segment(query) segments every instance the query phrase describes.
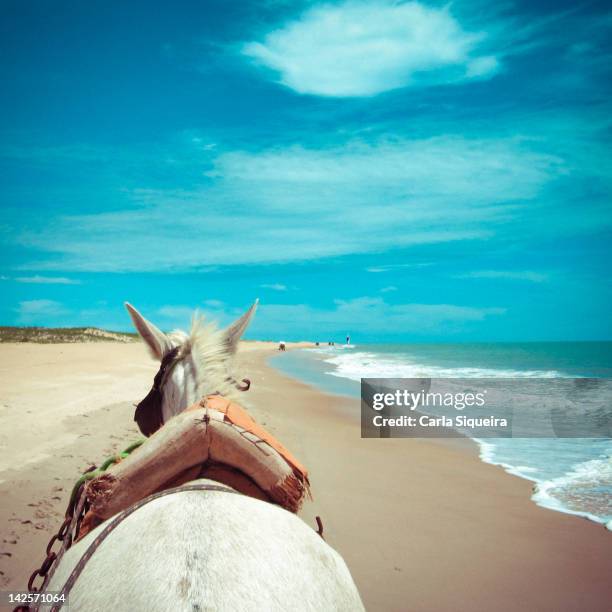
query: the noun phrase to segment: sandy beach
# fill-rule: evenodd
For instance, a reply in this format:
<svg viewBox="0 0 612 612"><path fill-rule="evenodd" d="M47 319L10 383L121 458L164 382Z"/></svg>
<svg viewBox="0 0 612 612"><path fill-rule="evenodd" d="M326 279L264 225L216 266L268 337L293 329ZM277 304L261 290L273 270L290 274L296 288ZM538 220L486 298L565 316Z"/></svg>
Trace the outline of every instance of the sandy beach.
<svg viewBox="0 0 612 612"><path fill-rule="evenodd" d="M612 598L612 534L596 523L538 507L530 500L531 484L480 461L472 442L404 439L361 440L356 401L329 395L284 376L265 364L275 347L266 343L246 343L240 348L238 373L253 380L245 406L309 468L314 500L305 504L301 517L314 528L316 514L322 517L327 541L344 556L368 610L471 611L509 610L550 611L609 611ZM30 572L41 562L48 539L59 527L72 484L84 469L130 444L139 434L133 422L133 403L145 397L157 368L140 343L101 343L89 344L0 344L0 494L1 498L0 589L23 590Z"/></svg>

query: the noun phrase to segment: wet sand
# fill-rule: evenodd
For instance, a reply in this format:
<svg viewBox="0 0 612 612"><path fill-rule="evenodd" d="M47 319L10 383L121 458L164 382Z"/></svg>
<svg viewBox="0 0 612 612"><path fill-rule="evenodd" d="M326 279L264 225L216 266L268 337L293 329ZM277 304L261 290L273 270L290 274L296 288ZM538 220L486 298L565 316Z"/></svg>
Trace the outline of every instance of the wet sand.
<svg viewBox="0 0 612 612"><path fill-rule="evenodd" d="M592 522L538 507L530 501L531 484L479 461L475 446L468 442L405 439L361 440L356 400L327 395L282 375L265 364L274 347L265 343L250 343L241 348L239 374L252 378L252 390L247 394L250 411L309 468L314 501L306 503L301 517L314 528L316 514L322 517L327 541L344 556L369 610L530 610L555 611L608 610L612 599L612 533ZM0 344L0 526L0 589L24 589L30 572L42 559L47 541L60 525L71 486L80 472L126 446L139 435L133 423L133 405L148 392L157 367L140 344L97 343L68 345Z"/></svg>

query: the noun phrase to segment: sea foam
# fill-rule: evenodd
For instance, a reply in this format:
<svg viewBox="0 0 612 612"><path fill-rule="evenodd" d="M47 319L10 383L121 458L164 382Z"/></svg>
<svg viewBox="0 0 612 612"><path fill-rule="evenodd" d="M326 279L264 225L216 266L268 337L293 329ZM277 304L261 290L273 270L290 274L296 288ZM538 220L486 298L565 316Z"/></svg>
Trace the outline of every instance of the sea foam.
<svg viewBox="0 0 612 612"><path fill-rule="evenodd" d="M374 353L358 351L354 352L345 351L341 354L331 353L323 360L335 367L328 374L353 380L358 381L362 378L419 378L423 377L436 378L514 378L518 377L547 378L561 377L563 373L553 370L522 370L475 367L444 367L427 364L412 362L406 358L400 359L380 356Z"/></svg>

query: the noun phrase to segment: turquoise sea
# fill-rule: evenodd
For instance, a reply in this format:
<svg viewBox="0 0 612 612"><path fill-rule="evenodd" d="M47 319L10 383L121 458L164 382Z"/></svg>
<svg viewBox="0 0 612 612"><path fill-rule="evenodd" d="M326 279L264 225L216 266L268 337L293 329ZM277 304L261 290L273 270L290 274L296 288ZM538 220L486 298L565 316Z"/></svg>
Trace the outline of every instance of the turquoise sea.
<svg viewBox="0 0 612 612"><path fill-rule="evenodd" d="M331 393L360 397L360 378L423 378L510 378L519 377L542 378L612 378L612 342L556 342L550 343L379 344L371 344L330 347L326 345L319 348L282 353L272 358L271 365L282 371ZM585 517L612 527L612 439L558 438L490 438L486 440L477 439L482 461L502 466L509 472L534 482L533 502L548 508ZM359 419L359 408L356 403L355 419Z"/></svg>

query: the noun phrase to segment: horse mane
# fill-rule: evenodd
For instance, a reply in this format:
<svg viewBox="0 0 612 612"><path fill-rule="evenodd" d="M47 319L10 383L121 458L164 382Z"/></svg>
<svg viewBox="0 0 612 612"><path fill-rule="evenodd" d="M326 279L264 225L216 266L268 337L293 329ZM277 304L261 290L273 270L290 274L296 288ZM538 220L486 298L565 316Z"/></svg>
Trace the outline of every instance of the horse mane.
<svg viewBox="0 0 612 612"><path fill-rule="evenodd" d="M203 315L196 311L193 315L189 335L181 330L176 330L168 334L173 346L180 346L178 358L183 359L191 358L195 373L196 391L201 396L213 394L219 394L232 401L238 401L239 393L233 381L234 361L235 355L228 343L224 330L220 330L214 322L207 321ZM244 403L243 398L239 400Z"/></svg>

